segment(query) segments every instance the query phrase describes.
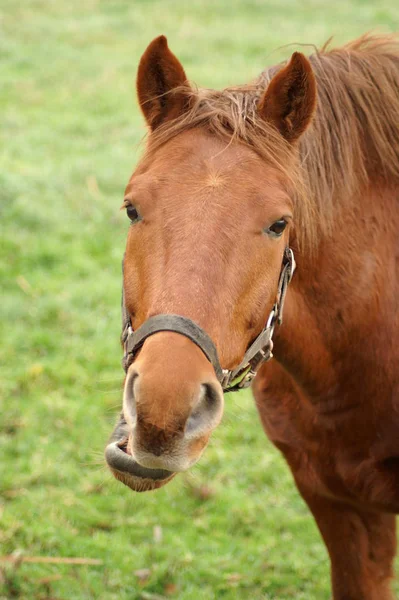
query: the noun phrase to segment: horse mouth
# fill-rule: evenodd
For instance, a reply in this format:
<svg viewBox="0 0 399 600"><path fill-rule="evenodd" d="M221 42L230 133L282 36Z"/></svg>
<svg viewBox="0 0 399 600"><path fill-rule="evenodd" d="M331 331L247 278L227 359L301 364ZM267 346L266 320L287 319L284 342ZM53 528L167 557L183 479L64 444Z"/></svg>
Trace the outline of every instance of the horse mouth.
<svg viewBox="0 0 399 600"><path fill-rule="evenodd" d="M174 477L174 472L162 469L152 469L145 467L136 462L129 452L127 442L128 440L125 436L122 440L110 442L105 449L105 458L107 463L116 479L117 479L136 492L140 492L149 491L161 487Z"/></svg>

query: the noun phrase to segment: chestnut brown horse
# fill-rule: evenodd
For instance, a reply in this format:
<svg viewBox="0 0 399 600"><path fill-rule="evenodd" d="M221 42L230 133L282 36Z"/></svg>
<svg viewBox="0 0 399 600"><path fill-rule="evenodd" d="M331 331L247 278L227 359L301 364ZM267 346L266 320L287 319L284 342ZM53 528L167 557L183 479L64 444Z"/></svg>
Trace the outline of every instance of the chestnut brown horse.
<svg viewBox="0 0 399 600"><path fill-rule="evenodd" d="M258 371L252 388L265 432L287 460L298 488L315 518L331 558L334 600L389 600L395 546L395 514L399 508L399 45L394 38L366 36L339 49L323 49L308 58L296 52L286 64L266 69L253 84L218 91L192 88L182 66L161 35L150 44L140 61L137 82L138 99L149 129L147 150L126 187L124 205L131 221L124 262L124 331L126 375L122 414L105 453L113 474L136 492L159 487L198 460L223 413L223 390L241 387ZM297 260L297 272L288 288L294 265L291 249ZM279 325L284 300L284 324ZM274 330L274 359L270 360Z"/></svg>

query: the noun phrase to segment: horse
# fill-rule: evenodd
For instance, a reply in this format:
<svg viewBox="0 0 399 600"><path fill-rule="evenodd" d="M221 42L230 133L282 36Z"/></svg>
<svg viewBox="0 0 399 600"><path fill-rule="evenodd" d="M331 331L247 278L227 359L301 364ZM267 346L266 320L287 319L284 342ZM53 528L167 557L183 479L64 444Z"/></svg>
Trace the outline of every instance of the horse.
<svg viewBox="0 0 399 600"><path fill-rule="evenodd" d="M297 487L313 515L330 556L333 600L389 600L396 544L395 515L399 510L399 44L395 37L368 34L337 49L327 45L308 56L296 51L287 61L266 69L251 83L218 91L194 87L162 35L151 42L140 60L137 77L138 100L149 130L145 151L126 188L123 205L130 220L123 270L123 337L126 374L121 415L106 449L106 460L114 476L136 492L159 488L198 461L223 414L224 392L237 390L251 382L256 404L266 434L287 461Z"/></svg>

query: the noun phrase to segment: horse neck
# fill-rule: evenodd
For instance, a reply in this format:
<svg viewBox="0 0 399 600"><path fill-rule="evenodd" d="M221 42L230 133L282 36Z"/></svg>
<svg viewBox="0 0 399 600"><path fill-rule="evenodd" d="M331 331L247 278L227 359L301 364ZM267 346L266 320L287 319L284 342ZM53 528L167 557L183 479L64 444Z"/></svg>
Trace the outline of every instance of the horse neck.
<svg viewBox="0 0 399 600"><path fill-rule="evenodd" d="M395 185L371 188L365 193L360 193L348 203L348 210L334 221L331 234L322 236L314 256L310 258L306 252L298 255L298 268L287 297L283 325L276 331L275 357L304 389L315 398L337 388L342 380L350 375L354 369L365 368L364 379L368 375L370 360L389 366L394 360L392 350L386 342L393 320L398 319L397 299L399 292L399 285L395 276L399 251L397 241L397 233L399 226L399 182Z"/></svg>

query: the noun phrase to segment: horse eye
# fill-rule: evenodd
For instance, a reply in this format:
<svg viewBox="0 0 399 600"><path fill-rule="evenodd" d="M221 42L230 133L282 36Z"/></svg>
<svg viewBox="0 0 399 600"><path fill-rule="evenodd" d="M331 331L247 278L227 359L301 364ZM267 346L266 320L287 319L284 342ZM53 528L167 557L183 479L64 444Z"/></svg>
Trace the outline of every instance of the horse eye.
<svg viewBox="0 0 399 600"><path fill-rule="evenodd" d="M129 204L126 207L126 212L128 217L133 223L137 221L141 220L141 217L137 210L133 205Z"/></svg>
<svg viewBox="0 0 399 600"><path fill-rule="evenodd" d="M287 221L284 219L280 219L272 224L266 231L268 233L273 235L277 237L281 236L285 229L287 225Z"/></svg>

